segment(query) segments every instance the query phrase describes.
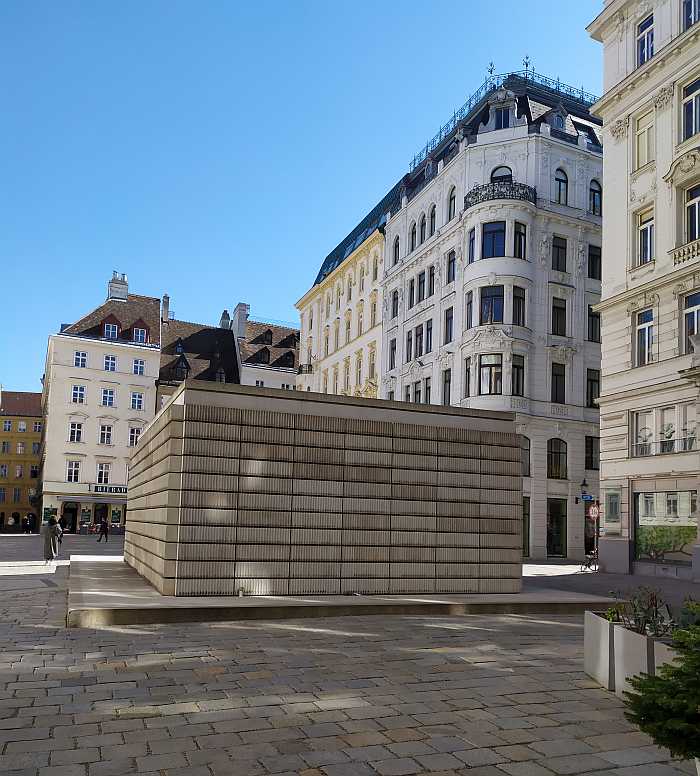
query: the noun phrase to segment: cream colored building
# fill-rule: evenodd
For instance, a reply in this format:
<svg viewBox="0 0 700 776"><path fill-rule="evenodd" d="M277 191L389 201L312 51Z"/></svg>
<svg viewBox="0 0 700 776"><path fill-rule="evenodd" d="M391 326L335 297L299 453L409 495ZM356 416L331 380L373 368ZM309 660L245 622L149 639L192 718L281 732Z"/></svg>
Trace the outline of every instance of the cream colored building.
<svg viewBox="0 0 700 776"><path fill-rule="evenodd" d="M606 209L603 230L604 271L601 302L597 309L602 313L601 488L603 496L603 534L600 541L601 569L700 579L700 548L697 534L700 463L697 441L698 389L698 325L700 321L700 25L700 4L695 0L611 0L588 28L593 38L603 43L605 95L592 107L606 127L604 178Z"/></svg>
<svg viewBox="0 0 700 776"><path fill-rule="evenodd" d="M42 519L65 517L67 531L75 531L106 517L114 527L124 523L127 497L128 464L141 432L155 414L156 386L160 365L160 299L128 293L127 276L115 273L108 285L107 301L74 324L62 327L61 333L49 336L42 400L44 423L41 479Z"/></svg>
<svg viewBox="0 0 700 776"><path fill-rule="evenodd" d="M325 260L313 286L296 304L301 320L297 390L375 398L378 394L378 372L380 363L382 304L380 282L382 274L384 236L380 226L384 215L379 205Z"/></svg>

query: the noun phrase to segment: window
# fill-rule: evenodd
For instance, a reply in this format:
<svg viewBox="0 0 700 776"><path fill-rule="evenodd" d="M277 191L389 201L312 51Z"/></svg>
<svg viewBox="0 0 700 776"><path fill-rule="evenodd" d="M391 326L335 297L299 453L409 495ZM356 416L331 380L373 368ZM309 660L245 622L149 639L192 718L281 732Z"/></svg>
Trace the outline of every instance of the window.
<svg viewBox="0 0 700 776"><path fill-rule="evenodd" d="M511 168L504 166L500 166L495 168L491 174L491 183L512 183L513 176Z"/></svg>
<svg viewBox="0 0 700 776"><path fill-rule="evenodd" d="M654 361L653 344L654 344L653 317L653 310L649 309L637 314L636 333L636 366L643 366Z"/></svg>
<svg viewBox="0 0 700 776"><path fill-rule="evenodd" d="M510 111L508 108L494 108L495 129L498 130L509 127L509 123Z"/></svg>
<svg viewBox="0 0 700 776"><path fill-rule="evenodd" d="M419 273L418 278L417 301L420 302L424 300L425 296L425 288L426 274L424 270L423 272Z"/></svg>
<svg viewBox="0 0 700 776"><path fill-rule="evenodd" d="M637 65L641 66L653 56L654 50L654 46L653 13L637 26Z"/></svg>
<svg viewBox="0 0 700 776"><path fill-rule="evenodd" d="M74 354L74 367L83 368L87 367L87 353L82 351L76 351Z"/></svg>
<svg viewBox="0 0 700 776"><path fill-rule="evenodd" d="M376 256L373 258L372 271L372 280L375 281L378 279L378 260Z"/></svg>
<svg viewBox="0 0 700 776"><path fill-rule="evenodd" d="M654 111L650 110L637 118L635 135L636 169L641 168L655 158L655 134Z"/></svg>
<svg viewBox="0 0 700 776"><path fill-rule="evenodd" d="M686 191L686 242L690 242L694 241L700 237L700 184Z"/></svg>
<svg viewBox="0 0 700 776"><path fill-rule="evenodd" d="M453 309L454 308L450 307L445 310L444 317L444 337L443 344L447 344L453 341Z"/></svg>
<svg viewBox="0 0 700 776"><path fill-rule="evenodd" d="M555 438L547 440L547 477L550 479L567 479L567 445L565 441Z"/></svg>
<svg viewBox="0 0 700 776"><path fill-rule="evenodd" d="M410 403L411 399L411 388L410 384L405 386L405 401Z"/></svg>
<svg viewBox="0 0 700 776"><path fill-rule="evenodd" d="M118 325L111 323L104 323L104 337L107 339L117 339L118 335Z"/></svg>
<svg viewBox="0 0 700 776"><path fill-rule="evenodd" d="M700 291L685 297L684 308L684 329L685 353L688 354L694 352L690 337L700 333Z"/></svg>
<svg viewBox="0 0 700 776"><path fill-rule="evenodd" d="M8 465L6 464L0 464L0 478L5 479L7 479L8 475Z"/></svg>
<svg viewBox="0 0 700 776"><path fill-rule="evenodd" d="M116 356L112 355L104 355L104 371L116 372L117 362Z"/></svg>
<svg viewBox="0 0 700 776"><path fill-rule="evenodd" d="M264 381L260 380L256 380L255 384L257 388L258 387L264 387Z"/></svg>
<svg viewBox="0 0 700 776"><path fill-rule="evenodd" d="M35 464L32 464L30 468L30 478L35 479L37 479L39 475L39 465Z"/></svg>
<svg viewBox="0 0 700 776"><path fill-rule="evenodd" d="M131 410L144 410L144 396L142 392L131 392Z"/></svg>
<svg viewBox="0 0 700 776"><path fill-rule="evenodd" d="M38 455L40 451L40 443L38 442L32 442L32 455Z"/></svg>
<svg viewBox="0 0 700 776"><path fill-rule="evenodd" d="M566 336L566 300L554 297L552 301L552 328L551 330L553 335Z"/></svg>
<svg viewBox="0 0 700 776"><path fill-rule="evenodd" d="M110 473L111 463L97 463L97 484L109 484L110 478Z"/></svg>
<svg viewBox="0 0 700 776"><path fill-rule="evenodd" d="M655 252L654 239L654 215L653 210L649 210L642 213L637 216L638 224L638 264L643 265L653 260Z"/></svg>
<svg viewBox="0 0 700 776"><path fill-rule="evenodd" d="M329 344L330 336L328 328L326 327L324 331L324 356L328 356L329 354Z"/></svg>
<svg viewBox="0 0 700 776"><path fill-rule="evenodd" d="M396 318L398 315L399 301L399 297L398 290L394 290L392 293L391 302L391 319Z"/></svg>
<svg viewBox="0 0 700 776"><path fill-rule="evenodd" d="M522 554L525 559L530 557L530 496L524 496L522 501L523 505L522 541Z"/></svg>
<svg viewBox="0 0 700 776"><path fill-rule="evenodd" d="M597 471L600 467L599 437L585 436L585 469Z"/></svg>
<svg viewBox="0 0 700 776"><path fill-rule="evenodd" d="M21 488L17 487L13 487L13 503L20 503L22 499L21 498Z"/></svg>
<svg viewBox="0 0 700 776"><path fill-rule="evenodd" d="M598 216L602 216L602 186L595 180L591 180L589 187L589 212L594 215Z"/></svg>
<svg viewBox="0 0 700 776"><path fill-rule="evenodd" d="M344 366L344 373L343 380L344 390L346 394L350 392L350 366L349 359L346 359Z"/></svg>
<svg viewBox="0 0 700 776"><path fill-rule="evenodd" d="M482 244L481 259L493 257L498 257L505 256L505 239L506 225L505 221L484 223L482 227Z"/></svg>
<svg viewBox="0 0 700 776"><path fill-rule="evenodd" d="M451 221L455 217L456 213L456 188L452 187L449 194L448 200L447 217L447 221Z"/></svg>
<svg viewBox="0 0 700 776"><path fill-rule="evenodd" d="M138 375L145 375L145 361L142 359L133 359L133 374Z"/></svg>
<svg viewBox="0 0 700 776"><path fill-rule="evenodd" d="M352 290L353 280L351 276L347 278L347 301L351 301L352 297ZM271 340L270 343L268 344L271 344Z"/></svg>
<svg viewBox="0 0 700 776"><path fill-rule="evenodd" d="M0 488L0 503L5 503L6 497L6 490L3 486L3 488Z"/></svg>
<svg viewBox="0 0 700 776"><path fill-rule="evenodd" d="M551 370L551 403L565 404L566 399L565 394L565 378L566 370L564 364L552 363Z"/></svg>
<svg viewBox="0 0 700 776"><path fill-rule="evenodd" d="M464 379L464 398L470 397L471 393L471 357L467 357L465 360Z"/></svg>
<svg viewBox="0 0 700 776"><path fill-rule="evenodd" d="M596 369L586 369L586 406L589 408L597 408L596 400L600 397L600 370Z"/></svg>
<svg viewBox="0 0 700 776"><path fill-rule="evenodd" d="M514 229L514 258L525 259L526 257L526 228L525 224L516 221Z"/></svg>
<svg viewBox="0 0 700 776"><path fill-rule="evenodd" d="M410 230L409 249L411 251L415 250L417 243L417 231L416 222L412 222Z"/></svg>
<svg viewBox="0 0 700 776"><path fill-rule="evenodd" d="M469 291L466 295L465 314L465 329L469 329L472 328L473 322L473 292Z"/></svg>
<svg viewBox="0 0 700 776"><path fill-rule="evenodd" d="M568 178L565 172L560 168L558 168L555 173L555 202L561 205L568 205Z"/></svg>
<svg viewBox="0 0 700 776"><path fill-rule="evenodd" d="M602 278L602 260L601 247L592 245L588 245L588 279L601 280Z"/></svg>
<svg viewBox="0 0 700 776"><path fill-rule="evenodd" d="M426 217L423 213L420 219L419 235L420 245L424 242L426 238Z"/></svg>
<svg viewBox="0 0 700 776"><path fill-rule="evenodd" d="M601 318L600 313L594 312L592 306L588 304L588 341L599 343L601 342Z"/></svg>
<svg viewBox="0 0 700 776"><path fill-rule="evenodd" d="M683 139L685 140L700 132L700 77L683 89L683 100L682 104L683 116Z"/></svg>
<svg viewBox="0 0 700 776"><path fill-rule="evenodd" d="M515 286L513 288L513 306L512 321L513 325L522 326L526 326L525 290L521 287Z"/></svg>
<svg viewBox="0 0 700 776"><path fill-rule="evenodd" d="M530 477L531 475L530 461L531 457L531 443L529 438L525 436L521 436L521 457L522 477Z"/></svg>
<svg viewBox="0 0 700 776"><path fill-rule="evenodd" d="M79 483L80 465L80 461L76 460L69 460L67 463L67 470L66 481L70 483Z"/></svg>
<svg viewBox="0 0 700 776"><path fill-rule="evenodd" d="M364 318L362 301L358 309L357 316L357 335L360 336L363 332L363 318ZM311 361L311 348L309 348L309 364Z"/></svg>
<svg viewBox="0 0 700 776"><path fill-rule="evenodd" d="M16 448L17 454L18 455L24 455L25 453L25 443L23 442L17 442Z"/></svg>
<svg viewBox="0 0 700 776"><path fill-rule="evenodd" d="M515 354L512 356L511 389L511 394L514 396L524 396L524 391L525 361L524 356Z"/></svg>
<svg viewBox="0 0 700 776"><path fill-rule="evenodd" d="M418 325L415 330L415 354L416 358L422 357L423 353L423 325Z"/></svg>
<svg viewBox="0 0 700 776"><path fill-rule="evenodd" d="M455 280L456 270L456 255L454 251L450 251L447 256L446 271L447 278L446 281L449 284Z"/></svg>
<svg viewBox="0 0 700 776"><path fill-rule="evenodd" d="M395 399L395 392L393 391L389 391L387 395L387 399L390 401L394 401Z"/></svg>
<svg viewBox="0 0 700 776"><path fill-rule="evenodd" d="M412 277L409 282L408 295L408 308L412 308L415 302L415 281Z"/></svg>
<svg viewBox="0 0 700 776"><path fill-rule="evenodd" d="M3 423L3 431L8 432L12 431L12 421L8 420L4 420Z"/></svg>
<svg viewBox="0 0 700 776"><path fill-rule="evenodd" d="M413 399L414 403L420 404L422 400L421 381L415 381L413 388Z"/></svg>
<svg viewBox="0 0 700 776"><path fill-rule="evenodd" d="M373 327L377 324L377 303L376 298L372 298L370 304L370 326Z"/></svg>
<svg viewBox="0 0 700 776"><path fill-rule="evenodd" d="M374 349L369 349L368 368L368 377L371 381L375 379L376 363L376 354Z"/></svg>
<svg viewBox="0 0 700 776"><path fill-rule="evenodd" d="M447 369L443 370L442 377L442 404L446 406L451 403L451 369Z"/></svg>
<svg viewBox="0 0 700 776"><path fill-rule="evenodd" d="M71 422L69 426L69 442L82 442L82 436L83 424L80 422Z"/></svg>
<svg viewBox="0 0 700 776"><path fill-rule="evenodd" d="M502 354L479 355L480 374L479 372L479 393L482 395L498 395L502 394Z"/></svg>
<svg viewBox="0 0 700 776"><path fill-rule="evenodd" d="M100 430L99 443L105 445L112 445L112 425L101 425Z"/></svg>
<svg viewBox="0 0 700 776"><path fill-rule="evenodd" d="M431 403L431 378L427 376L424 380L424 401L427 405Z"/></svg>
<svg viewBox="0 0 700 776"><path fill-rule="evenodd" d="M104 389L103 387L101 394L101 406L113 407L115 402L115 389Z"/></svg>
<svg viewBox="0 0 700 776"><path fill-rule="evenodd" d="M554 235L552 242L552 269L557 271L566 272L567 270L567 242L566 238Z"/></svg>
<svg viewBox="0 0 700 776"><path fill-rule="evenodd" d="M86 396L86 390L85 386L79 385L73 385L72 390L72 403L84 404Z"/></svg>
<svg viewBox="0 0 700 776"><path fill-rule="evenodd" d="M428 272L428 291L427 295L428 297L433 295L435 290L435 267L430 265Z"/></svg>
<svg viewBox="0 0 700 776"><path fill-rule="evenodd" d="M480 291L481 296L480 319L480 325L484 325L503 322L504 287L501 285L482 287Z"/></svg>
<svg viewBox="0 0 700 776"><path fill-rule="evenodd" d="M413 343L413 334L412 330L409 330L406 335L405 360L407 362L411 361L413 356L413 351L412 347Z"/></svg>
<svg viewBox="0 0 700 776"><path fill-rule="evenodd" d="M432 319L425 322L425 354L432 352Z"/></svg>
<svg viewBox="0 0 700 776"><path fill-rule="evenodd" d="M133 328L133 341L139 343L146 343L147 339L147 332L145 328Z"/></svg>
<svg viewBox="0 0 700 776"><path fill-rule="evenodd" d="M10 448L11 446L9 441L6 440L1 442L0 451L3 454L9 454L10 452Z"/></svg>
<svg viewBox="0 0 700 776"><path fill-rule="evenodd" d="M700 18L700 0L683 0L683 27L684 31L696 23L697 23Z"/></svg>
<svg viewBox="0 0 700 776"><path fill-rule="evenodd" d="M183 354L184 352L184 346L181 339L178 339L175 346L175 353L178 354Z"/></svg>
<svg viewBox="0 0 700 776"><path fill-rule="evenodd" d="M358 354L356 361L356 369L355 382L358 387L362 385L362 356Z"/></svg>
<svg viewBox="0 0 700 776"><path fill-rule="evenodd" d="M345 344L349 343L351 339L351 318L348 316L345 321Z"/></svg>
<svg viewBox="0 0 700 776"><path fill-rule="evenodd" d="M35 421L33 425L33 431L36 433L41 433L43 428L43 425L41 421Z"/></svg>
<svg viewBox="0 0 700 776"><path fill-rule="evenodd" d="M435 234L436 228L436 206L433 204L430 209L429 214L429 235L431 236Z"/></svg>
<svg viewBox="0 0 700 776"><path fill-rule="evenodd" d="M27 426L26 421L21 420L19 421L18 422L18 432L26 432L27 428Z"/></svg>
<svg viewBox="0 0 700 776"><path fill-rule="evenodd" d="M475 260L475 228L470 228L468 235L468 263L473 263Z"/></svg>
<svg viewBox="0 0 700 776"><path fill-rule="evenodd" d="M391 370L395 368L396 364L396 339L391 339L389 345L389 369Z"/></svg>
<svg viewBox="0 0 700 776"><path fill-rule="evenodd" d="M400 257L400 240L398 236L394 239L393 250L393 263L395 266L398 262Z"/></svg>

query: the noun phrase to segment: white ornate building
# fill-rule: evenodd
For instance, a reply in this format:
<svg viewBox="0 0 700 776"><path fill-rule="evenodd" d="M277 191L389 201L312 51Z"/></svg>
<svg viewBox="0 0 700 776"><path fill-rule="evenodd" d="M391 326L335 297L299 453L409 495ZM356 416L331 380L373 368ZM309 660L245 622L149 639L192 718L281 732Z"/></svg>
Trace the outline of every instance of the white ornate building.
<svg viewBox="0 0 700 776"><path fill-rule="evenodd" d="M644 573L700 579L700 544L697 533L700 460L697 443L700 352L698 329L700 322L700 7L699 0L611 0L588 28L593 38L603 43L605 95L593 106L607 129L604 179L607 205L603 236L604 255L615 258L605 264L601 305L603 336L601 413L603 517L600 551L601 566L607 571Z"/></svg>
<svg viewBox="0 0 700 776"><path fill-rule="evenodd" d="M595 521L586 521L587 502L579 500L583 492L598 497L598 395L600 360L600 320L591 308L599 302L601 285L602 152L599 121L588 112L594 97L528 71L491 77L415 160L399 184L399 204L386 216L381 398L450 404L464 407L514 411L524 441L524 553L533 557L581 557L595 542Z"/></svg>

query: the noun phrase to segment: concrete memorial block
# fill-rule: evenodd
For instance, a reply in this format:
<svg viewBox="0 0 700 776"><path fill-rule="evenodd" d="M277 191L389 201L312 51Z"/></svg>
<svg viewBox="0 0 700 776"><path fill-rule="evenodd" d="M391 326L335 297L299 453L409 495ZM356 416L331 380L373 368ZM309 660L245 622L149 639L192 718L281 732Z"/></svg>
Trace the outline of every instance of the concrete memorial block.
<svg viewBox="0 0 700 776"><path fill-rule="evenodd" d="M519 437L515 434L511 414L389 402L186 381L142 435L130 465L129 512L124 559L165 595L289 595L350 593L517 592L520 588L521 479Z"/></svg>

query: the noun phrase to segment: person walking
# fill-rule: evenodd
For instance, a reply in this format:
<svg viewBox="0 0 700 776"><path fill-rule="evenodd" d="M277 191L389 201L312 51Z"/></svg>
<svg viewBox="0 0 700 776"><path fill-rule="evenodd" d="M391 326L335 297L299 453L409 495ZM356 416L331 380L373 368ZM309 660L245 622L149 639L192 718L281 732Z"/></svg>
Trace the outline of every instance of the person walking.
<svg viewBox="0 0 700 776"><path fill-rule="evenodd" d="M98 544L102 540L103 535L106 543L108 540L109 528L109 524L105 516L100 521Z"/></svg>
<svg viewBox="0 0 700 776"><path fill-rule="evenodd" d="M52 561L58 559L59 549L59 544L63 533L55 517L51 517L43 530L44 557L46 562Z"/></svg>

